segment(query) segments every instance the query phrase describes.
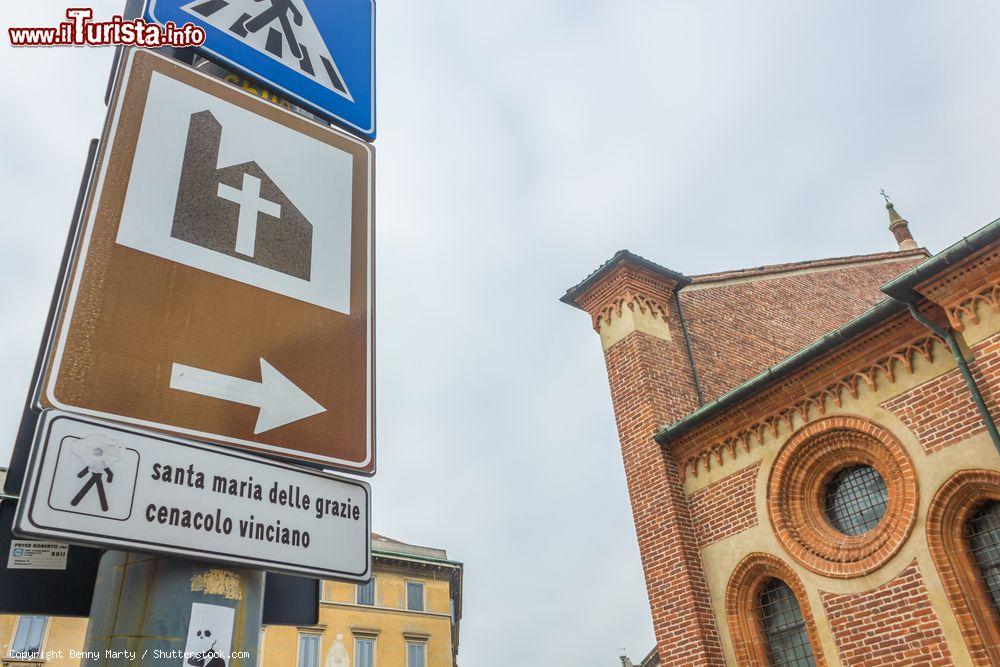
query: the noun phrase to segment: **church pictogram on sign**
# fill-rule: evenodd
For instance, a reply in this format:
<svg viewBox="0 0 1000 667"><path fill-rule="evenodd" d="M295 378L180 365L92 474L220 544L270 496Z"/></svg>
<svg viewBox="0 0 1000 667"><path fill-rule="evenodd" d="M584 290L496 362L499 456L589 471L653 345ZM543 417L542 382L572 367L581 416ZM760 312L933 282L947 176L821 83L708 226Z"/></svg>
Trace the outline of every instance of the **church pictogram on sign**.
<svg viewBox="0 0 1000 667"><path fill-rule="evenodd" d="M191 115L171 233L172 237L305 280L310 280L313 232L312 225L256 161L227 166L218 164L223 127L209 110Z"/></svg>

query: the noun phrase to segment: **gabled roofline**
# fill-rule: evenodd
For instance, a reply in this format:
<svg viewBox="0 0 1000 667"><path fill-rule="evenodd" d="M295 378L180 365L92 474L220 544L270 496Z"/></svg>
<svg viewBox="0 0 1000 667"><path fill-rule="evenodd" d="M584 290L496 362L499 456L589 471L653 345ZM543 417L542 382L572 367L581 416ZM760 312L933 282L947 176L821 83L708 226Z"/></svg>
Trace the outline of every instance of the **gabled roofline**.
<svg viewBox="0 0 1000 667"><path fill-rule="evenodd" d="M844 343L878 323L906 309L905 305L891 299L885 299L864 314L824 336L812 344L788 357L673 424L662 428L653 437L659 444L666 444L753 394L758 390L774 381L782 379L811 363L814 359Z"/></svg>
<svg viewBox="0 0 1000 667"><path fill-rule="evenodd" d="M700 274L690 276L693 282L692 288L710 288L717 283L727 283L731 281L750 281L774 279L804 271L838 270L847 266L865 265L874 263L904 261L919 257L928 258L931 254L924 248L918 248L913 250L884 252L867 254L800 261Z"/></svg>
<svg viewBox="0 0 1000 667"><path fill-rule="evenodd" d="M662 428L654 436L654 440L663 445L688 432L743 400L761 388L786 377L806 366L817 358L892 316L907 309L907 304L919 297L913 287L938 274L1000 238L1000 219L998 219L909 270L887 283L880 289L891 298L882 301L865 313L776 364L678 421Z"/></svg>
<svg viewBox="0 0 1000 667"><path fill-rule="evenodd" d="M576 300L581 295L602 279L615 268L622 263L627 263L638 266L669 280L675 281L679 287L692 283L691 278L655 263L625 249L617 252L608 260L578 284L568 290L559 300L574 307L581 308Z"/></svg>

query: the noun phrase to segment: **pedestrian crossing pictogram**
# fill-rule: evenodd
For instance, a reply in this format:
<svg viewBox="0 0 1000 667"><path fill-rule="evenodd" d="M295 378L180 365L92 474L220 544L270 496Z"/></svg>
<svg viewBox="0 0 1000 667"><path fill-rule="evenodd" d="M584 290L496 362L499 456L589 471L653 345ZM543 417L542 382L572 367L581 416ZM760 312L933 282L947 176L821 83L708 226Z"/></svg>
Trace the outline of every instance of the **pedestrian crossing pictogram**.
<svg viewBox="0 0 1000 667"><path fill-rule="evenodd" d="M192 24L205 30L205 40L195 51L222 68L244 76L311 113L370 141L375 139L375 0L145 0L144 17L160 26Z"/></svg>
<svg viewBox="0 0 1000 667"><path fill-rule="evenodd" d="M348 100L354 100L347 85L316 24L304 3L299 0L195 0L182 6L181 9L203 20L218 29L242 41L256 50L301 73Z"/></svg>

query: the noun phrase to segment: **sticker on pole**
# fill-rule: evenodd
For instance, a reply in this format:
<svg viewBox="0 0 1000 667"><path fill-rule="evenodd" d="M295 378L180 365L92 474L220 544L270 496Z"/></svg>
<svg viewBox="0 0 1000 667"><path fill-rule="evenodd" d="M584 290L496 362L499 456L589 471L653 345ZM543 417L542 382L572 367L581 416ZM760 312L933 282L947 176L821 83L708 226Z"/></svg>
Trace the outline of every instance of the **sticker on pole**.
<svg viewBox="0 0 1000 667"><path fill-rule="evenodd" d="M177 26L191 22L205 29L206 37L200 51L282 91L302 104L368 139L375 137L374 98L374 0L194 0L147 0L146 19L163 25L172 20Z"/></svg>
<svg viewBox="0 0 1000 667"><path fill-rule="evenodd" d="M187 664L197 667L226 667L231 650L235 611L233 607L193 602L184 653L188 657Z"/></svg>
<svg viewBox="0 0 1000 667"><path fill-rule="evenodd" d="M40 406L102 417L366 474L374 473L372 150L365 142L307 120L152 53L132 50L126 57L98 162L98 169L39 401ZM92 475L81 502L91 505L109 494L108 479Z"/></svg>
<svg viewBox="0 0 1000 667"><path fill-rule="evenodd" d="M171 438L154 433L50 410L43 413L15 526L18 535L59 541L212 560L234 565L310 576L364 579L370 571L370 488L364 483L209 445ZM12 545L10 559L27 557L27 551ZM48 544L53 565L59 553L66 554Z"/></svg>

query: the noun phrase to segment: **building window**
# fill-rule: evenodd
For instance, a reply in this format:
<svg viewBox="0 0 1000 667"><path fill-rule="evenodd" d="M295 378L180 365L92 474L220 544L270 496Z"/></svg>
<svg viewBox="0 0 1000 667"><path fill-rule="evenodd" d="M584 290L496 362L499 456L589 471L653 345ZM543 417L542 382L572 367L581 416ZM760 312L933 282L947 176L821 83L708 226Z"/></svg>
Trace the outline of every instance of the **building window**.
<svg viewBox="0 0 1000 667"><path fill-rule="evenodd" d="M375 577L372 577L366 584L357 584L356 597L356 603L360 605L375 606Z"/></svg>
<svg viewBox="0 0 1000 667"><path fill-rule="evenodd" d="M971 664L977 667L995 667L1000 664L1000 615L998 611L998 577L1000 573L1000 471L967 468L957 472L940 487L931 501L925 520L929 550L971 656Z"/></svg>
<svg viewBox="0 0 1000 667"><path fill-rule="evenodd" d="M413 611L424 611L424 584L421 582L413 582L407 582L407 609Z"/></svg>
<svg viewBox="0 0 1000 667"><path fill-rule="evenodd" d="M761 622L767 645L771 664L775 667L813 667L815 663L808 637L805 622L798 601L789 586L779 579L771 579L762 589L758 597Z"/></svg>
<svg viewBox="0 0 1000 667"><path fill-rule="evenodd" d="M971 517L968 526L968 537L971 553L976 563L992 602L993 609L1000 614L1000 502L993 500L982 504Z"/></svg>
<svg viewBox="0 0 1000 667"><path fill-rule="evenodd" d="M422 642L407 642L407 658L406 667L425 667L426 661L426 645Z"/></svg>
<svg viewBox="0 0 1000 667"><path fill-rule="evenodd" d="M736 664L745 667L791 666L796 667L825 667L827 663L824 658L815 620L810 609L808 597L800 579L787 563L772 554L750 553L738 564L730 578L726 592L725 607Z"/></svg>
<svg viewBox="0 0 1000 667"><path fill-rule="evenodd" d="M845 468L834 474L825 487L825 505L826 515L835 528L846 535L853 536L861 535L875 528L884 516L888 500L888 490L883 478L875 469L867 465L854 465Z"/></svg>
<svg viewBox="0 0 1000 667"><path fill-rule="evenodd" d="M41 651L47 621L47 617L41 616L20 616L11 651L11 655L20 658L30 658L38 655Z"/></svg>
<svg viewBox="0 0 1000 667"><path fill-rule="evenodd" d="M853 416L832 416L810 422L793 434L777 453L767 485L766 504L773 531L789 556L811 571L834 578L851 578L863 576L879 568L899 552L915 525L919 500L916 471L903 444L889 431L872 422Z"/></svg>
<svg viewBox="0 0 1000 667"><path fill-rule="evenodd" d="M321 635L302 633L299 636L298 667L319 667L320 663L320 651Z"/></svg>
<svg viewBox="0 0 1000 667"><path fill-rule="evenodd" d="M375 640L368 638L359 638L355 640L355 667L374 667L375 651Z"/></svg>

